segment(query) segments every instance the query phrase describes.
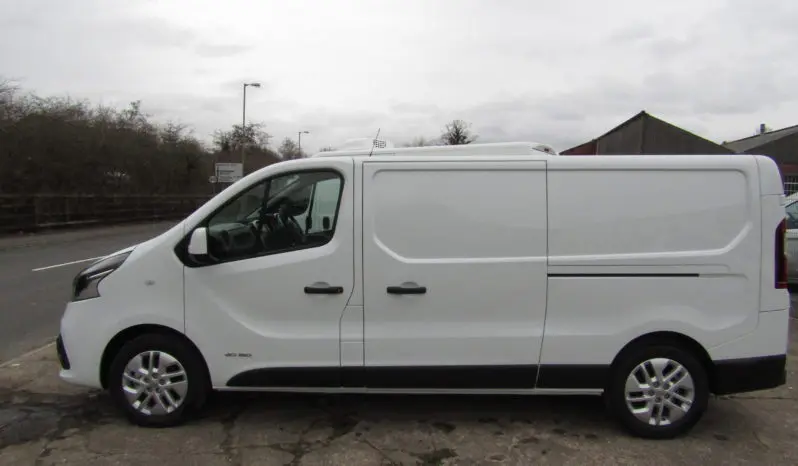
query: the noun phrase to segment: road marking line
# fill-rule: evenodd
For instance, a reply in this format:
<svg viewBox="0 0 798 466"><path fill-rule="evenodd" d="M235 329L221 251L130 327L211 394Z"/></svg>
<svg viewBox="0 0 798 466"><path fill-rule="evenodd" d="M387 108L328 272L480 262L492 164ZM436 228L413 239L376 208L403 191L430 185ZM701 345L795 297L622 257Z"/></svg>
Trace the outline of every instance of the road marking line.
<svg viewBox="0 0 798 466"><path fill-rule="evenodd" d="M36 349L30 351L12 359L1 364L0 365L0 369L8 367L18 363L21 360L27 357L34 355L47 349L55 345L57 343L54 341Z"/></svg>
<svg viewBox="0 0 798 466"><path fill-rule="evenodd" d="M32 269L33 272L41 271L59 267L76 264L85 262L92 261L106 257L107 256L101 256L80 260L69 262L53 265Z"/></svg>

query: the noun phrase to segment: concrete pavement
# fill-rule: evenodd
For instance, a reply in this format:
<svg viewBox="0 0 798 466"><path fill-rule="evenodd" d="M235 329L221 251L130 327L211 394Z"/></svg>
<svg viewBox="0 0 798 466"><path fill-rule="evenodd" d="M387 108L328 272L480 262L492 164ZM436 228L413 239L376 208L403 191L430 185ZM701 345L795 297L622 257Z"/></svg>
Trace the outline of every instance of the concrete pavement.
<svg viewBox="0 0 798 466"><path fill-rule="evenodd" d="M0 362L42 345L55 338L64 306L69 296L72 278L78 272L90 262L69 263L108 254L132 244L148 239L166 230L175 223L155 223L23 236L0 237ZM54 265L59 266L42 270L33 270Z"/></svg>
<svg viewBox="0 0 798 466"><path fill-rule="evenodd" d="M598 465L621 464L652 465L678 464L691 465L775 465L798 464L798 394L793 388L798 381L798 321L792 321L788 384L777 389L712 400L706 418L686 437L669 441L646 441L630 437L607 418L598 399L567 397L382 396L339 396L271 394L219 394L198 419L178 428L144 429L131 426L112 407L106 394L65 385L57 377L57 362L52 348L14 361L0 369L0 464L5 465L309 465L430 465L539 464Z"/></svg>

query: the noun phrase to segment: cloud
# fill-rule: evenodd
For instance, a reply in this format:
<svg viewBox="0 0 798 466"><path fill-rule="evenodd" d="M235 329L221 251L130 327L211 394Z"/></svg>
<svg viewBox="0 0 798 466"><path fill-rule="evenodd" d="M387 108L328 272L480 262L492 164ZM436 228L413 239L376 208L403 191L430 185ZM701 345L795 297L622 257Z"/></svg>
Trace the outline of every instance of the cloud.
<svg viewBox="0 0 798 466"><path fill-rule="evenodd" d="M247 45L242 45L228 44L224 45L204 44L198 44L195 48L196 53L202 57L210 58L229 57L240 55L252 49L254 47Z"/></svg>
<svg viewBox="0 0 798 466"><path fill-rule="evenodd" d="M437 138L446 123L457 117L469 121L481 141L531 140L550 143L561 150L599 135L643 109L714 140L747 136L762 121L773 127L795 124L798 104L791 85L798 80L798 66L793 57L798 44L798 2L775 0L673 0L666 2L564 0L560 2L453 0L322 1L230 0L225 3L192 0L115 2L98 0L4 2L0 26L0 60L5 74L40 94L65 94L118 106L141 98L145 110L161 119L189 123L199 136L209 139L214 130L240 122L242 82L261 82L264 87L247 93L247 117L264 123L276 141L309 129L302 146L312 150L351 138L372 136L379 127L383 136L400 143L418 136Z"/></svg>
<svg viewBox="0 0 798 466"><path fill-rule="evenodd" d="M610 43L623 43L649 39L651 38L652 30L652 25L647 23L636 23L631 25L623 27L609 34L607 42Z"/></svg>

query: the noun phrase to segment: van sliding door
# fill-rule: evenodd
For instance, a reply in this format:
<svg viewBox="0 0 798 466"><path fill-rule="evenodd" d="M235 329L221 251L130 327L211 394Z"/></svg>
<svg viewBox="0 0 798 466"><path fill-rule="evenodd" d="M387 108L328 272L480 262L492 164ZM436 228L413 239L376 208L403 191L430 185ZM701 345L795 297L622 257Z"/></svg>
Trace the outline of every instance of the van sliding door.
<svg viewBox="0 0 798 466"><path fill-rule="evenodd" d="M374 388L535 388L546 306L547 262L546 163L542 161L504 161L363 162L363 233L365 385Z"/></svg>

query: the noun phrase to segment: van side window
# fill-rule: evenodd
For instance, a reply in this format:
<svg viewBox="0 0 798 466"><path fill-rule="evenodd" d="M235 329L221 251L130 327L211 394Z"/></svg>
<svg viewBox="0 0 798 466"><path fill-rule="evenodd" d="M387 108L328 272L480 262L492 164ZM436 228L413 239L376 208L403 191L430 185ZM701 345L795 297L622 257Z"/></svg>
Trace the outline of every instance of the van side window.
<svg viewBox="0 0 798 466"><path fill-rule="evenodd" d="M306 230L308 234L322 233L331 229L335 218L338 206L338 200L341 189L341 182L340 177L319 182L314 187L314 193L310 208L309 216L307 217Z"/></svg>
<svg viewBox="0 0 798 466"><path fill-rule="evenodd" d="M224 262L321 246L331 240L334 234L342 189L343 179L336 171L324 170L283 175L266 180L244 191L207 220L209 243L209 255L218 262Z"/></svg>
<svg viewBox="0 0 798 466"><path fill-rule="evenodd" d="M786 225L787 223L787 229L794 229L798 228L798 201L789 204L786 208L787 220Z"/></svg>

